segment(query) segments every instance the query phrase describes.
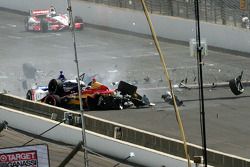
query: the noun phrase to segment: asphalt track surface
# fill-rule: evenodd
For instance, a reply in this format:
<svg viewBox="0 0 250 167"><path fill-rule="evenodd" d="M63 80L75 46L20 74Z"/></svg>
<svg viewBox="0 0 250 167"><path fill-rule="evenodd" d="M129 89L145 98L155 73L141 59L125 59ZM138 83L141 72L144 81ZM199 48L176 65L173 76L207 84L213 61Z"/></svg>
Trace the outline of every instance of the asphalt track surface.
<svg viewBox="0 0 250 167"><path fill-rule="evenodd" d="M95 111L87 112L87 114L97 116L109 120L177 139L180 139L180 134L172 106L166 103L161 99L161 95L167 90L161 66L159 57L153 44L152 39L128 33L121 33L116 31L98 28L90 26L86 26L84 30L76 33L78 55L80 71L85 72L91 75L98 74L97 78L111 87L110 83L116 81L123 80L137 85L139 94L146 94L152 102L156 103L155 107L143 109L129 109L117 111ZM0 14L0 56L1 60L0 73L0 90L5 90L9 93L24 97L28 87L31 87L35 82L41 85L47 85L50 79L57 77L60 70L63 70L67 78L74 78L76 74L72 36L70 32L43 33L25 32L23 22L25 16L2 11ZM250 116L249 107L249 91L247 87L242 95L238 96L233 95L228 87L221 88L216 87L204 89L205 101L207 144L208 148L248 158L250 155L249 129L250 125L249 120ZM205 64L203 67L204 77L204 83L225 82L239 75L244 69L243 80L249 80L250 76L249 69L250 61L249 57L209 50L209 55L203 59ZM189 47L185 45L181 45L177 43L171 43L167 41L160 41L160 45L167 60L168 67L171 78L174 84L178 84L182 80L187 78L187 84L193 84L197 83L197 76L196 59L190 56ZM184 105L179 108L188 142L201 145L199 104L198 89L189 90L176 88L175 92L179 99L184 100ZM37 72L34 77L24 76L23 64L28 63L35 67ZM150 77L148 82L146 77Z"/></svg>

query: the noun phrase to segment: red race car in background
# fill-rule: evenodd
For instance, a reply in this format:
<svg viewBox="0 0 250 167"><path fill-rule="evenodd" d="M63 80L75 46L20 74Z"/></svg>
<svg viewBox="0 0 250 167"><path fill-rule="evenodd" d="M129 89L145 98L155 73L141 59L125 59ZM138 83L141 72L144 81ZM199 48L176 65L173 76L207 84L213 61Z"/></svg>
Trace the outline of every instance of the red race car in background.
<svg viewBox="0 0 250 167"><path fill-rule="evenodd" d="M27 16L24 21L25 29L27 31L43 32L54 31L59 31L66 30L70 28L69 23L70 23L70 19L68 15L69 14L58 14L53 6L48 9L38 10L30 10L30 16ZM75 16L74 21L74 28L77 30L82 30L84 27L84 23L82 18L78 16Z"/></svg>

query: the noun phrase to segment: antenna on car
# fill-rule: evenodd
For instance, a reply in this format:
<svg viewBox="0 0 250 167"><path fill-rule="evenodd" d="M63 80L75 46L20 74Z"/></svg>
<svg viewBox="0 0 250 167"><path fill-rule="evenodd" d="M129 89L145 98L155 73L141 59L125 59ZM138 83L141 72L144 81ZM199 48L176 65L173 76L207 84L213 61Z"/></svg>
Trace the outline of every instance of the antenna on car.
<svg viewBox="0 0 250 167"><path fill-rule="evenodd" d="M72 33L73 43L75 59L77 74L78 92L80 104L81 119L82 123L82 139L84 151L84 166L87 167L88 167L87 149L86 148L86 139L85 126L83 110L83 104L81 96L80 97L81 93L80 80L79 69L77 53L76 44L75 31L75 27L73 17L72 11L71 0L67 0L68 5L67 10L69 13L69 27Z"/></svg>

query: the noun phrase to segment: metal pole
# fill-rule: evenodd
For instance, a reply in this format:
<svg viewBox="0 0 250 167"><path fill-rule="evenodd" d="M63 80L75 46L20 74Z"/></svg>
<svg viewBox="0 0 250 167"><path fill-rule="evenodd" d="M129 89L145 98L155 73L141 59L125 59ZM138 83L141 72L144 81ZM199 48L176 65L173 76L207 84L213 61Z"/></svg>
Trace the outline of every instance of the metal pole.
<svg viewBox="0 0 250 167"><path fill-rule="evenodd" d="M202 65L203 67L202 56L201 38L200 36L200 26L199 9L199 0L195 0L195 7L196 25L196 35L198 59L197 58L199 67L198 70L199 76L198 74L199 79L199 83L200 89L199 88L200 104L201 124L202 140L203 147L203 151L204 163L205 167L207 167L207 153L206 138L206 134L205 119L204 102L203 82Z"/></svg>
<svg viewBox="0 0 250 167"><path fill-rule="evenodd" d="M77 77L78 89L78 93L80 105L80 109L82 125L82 139L84 150L84 166L87 167L88 167L88 162L87 149L85 149L87 144L86 139L85 127L85 123L83 109L83 104L81 96L81 92L80 81L79 69L77 53L76 45L75 30L73 17L72 12L71 0L67 0L68 6L67 11L68 9L69 15L69 20L70 18L69 25L70 29L71 29L73 41L74 51L75 56L75 60L74 60L76 64L77 72Z"/></svg>
<svg viewBox="0 0 250 167"><path fill-rule="evenodd" d="M169 85L170 92L172 97L174 97L174 93L172 85L172 82L169 75L167 68L167 64L166 64L164 56L160 47L160 45L155 32L152 22L150 18L150 16L146 5L145 0L141 0L141 3L143 7L143 10L145 14L146 18L148 22L152 37L155 45L160 57L160 59L163 69L166 81L168 81ZM181 132L181 136L183 141L184 149L185 154L188 162L188 167L191 167L190 158L188 152L187 144L185 135L183 126L180 115L179 110L177 106L175 98L173 98L174 105L173 105L175 112L178 125Z"/></svg>
<svg viewBox="0 0 250 167"><path fill-rule="evenodd" d="M207 0L205 0L205 17L206 23L208 21L207 14Z"/></svg>

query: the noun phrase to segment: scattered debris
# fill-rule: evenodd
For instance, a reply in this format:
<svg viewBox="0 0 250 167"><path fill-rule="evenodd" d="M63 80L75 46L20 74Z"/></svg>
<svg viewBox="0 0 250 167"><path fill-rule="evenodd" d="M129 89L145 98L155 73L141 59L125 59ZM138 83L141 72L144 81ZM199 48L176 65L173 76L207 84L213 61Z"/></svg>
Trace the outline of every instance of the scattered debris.
<svg viewBox="0 0 250 167"><path fill-rule="evenodd" d="M170 105L174 105L174 101L170 92L169 91L167 92L164 94L163 94L161 98L165 100L164 101L170 104ZM180 100L176 97L178 96L175 96L175 100L178 107L179 106L183 105L183 101Z"/></svg>
<svg viewBox="0 0 250 167"><path fill-rule="evenodd" d="M149 75L148 77L147 75L144 79L145 83L149 83L150 81Z"/></svg>
<svg viewBox="0 0 250 167"><path fill-rule="evenodd" d="M231 90L235 95L239 95L243 93L244 91L243 85L242 85L241 81L243 73L243 70L239 76L235 78L230 80L229 82L229 86Z"/></svg>
<svg viewBox="0 0 250 167"><path fill-rule="evenodd" d="M149 98L145 95L143 95L142 100L143 101L145 105L150 105L150 103Z"/></svg>
<svg viewBox="0 0 250 167"><path fill-rule="evenodd" d="M161 77L159 80L160 83L164 81L163 80Z"/></svg>

